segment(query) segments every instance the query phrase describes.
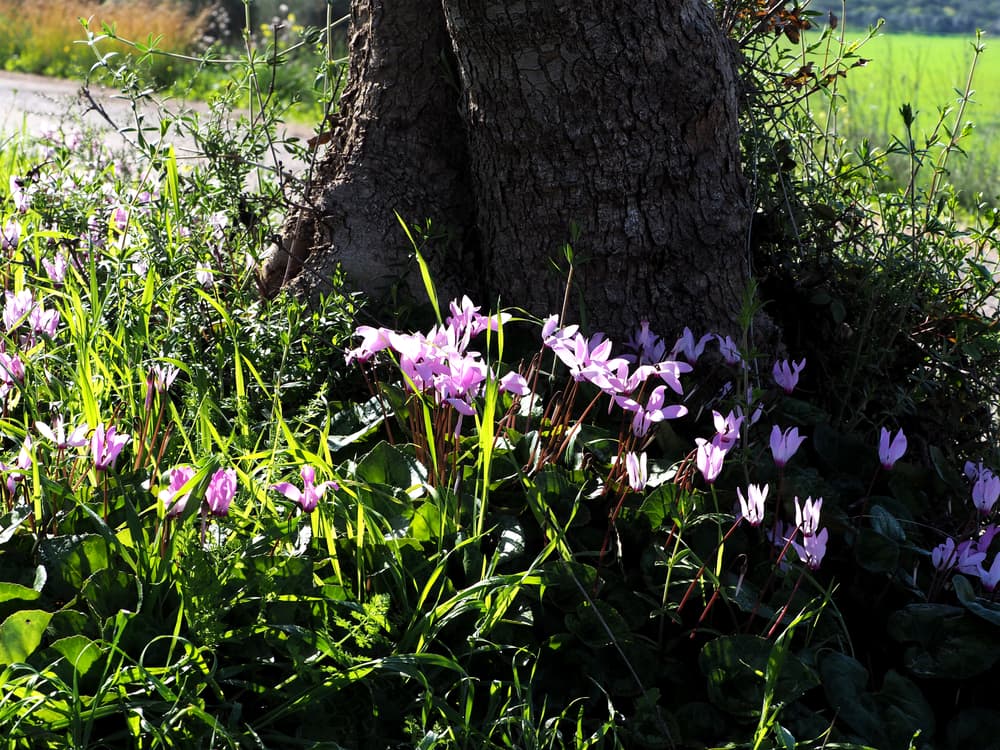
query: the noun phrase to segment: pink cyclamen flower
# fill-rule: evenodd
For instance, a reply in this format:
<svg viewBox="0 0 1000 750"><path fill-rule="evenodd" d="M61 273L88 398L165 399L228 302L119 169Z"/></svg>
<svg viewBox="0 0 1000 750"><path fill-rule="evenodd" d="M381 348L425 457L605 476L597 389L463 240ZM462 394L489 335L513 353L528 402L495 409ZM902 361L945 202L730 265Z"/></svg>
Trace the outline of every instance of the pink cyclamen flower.
<svg viewBox="0 0 1000 750"><path fill-rule="evenodd" d="M971 461L966 461L964 468L964 475L971 481L976 481L985 468L982 461L975 463Z"/></svg>
<svg viewBox="0 0 1000 750"><path fill-rule="evenodd" d="M650 331L648 320L642 320L638 330L633 333L629 340L625 342L625 346L632 353L624 355L624 359L631 363L640 364L653 364L663 360L666 354L666 345L662 338Z"/></svg>
<svg viewBox="0 0 1000 750"><path fill-rule="evenodd" d="M31 468L33 463L31 454L32 446L32 441L30 435L25 437L14 465L10 465L0 462L0 472L7 472L6 486L10 494L14 495L18 483L24 480L24 475L21 470L25 471Z"/></svg>
<svg viewBox="0 0 1000 750"><path fill-rule="evenodd" d="M978 576L982 561L986 558L986 553L979 550L976 544L973 540L965 540L957 545L956 552L957 560L956 567L958 571L965 574Z"/></svg>
<svg viewBox="0 0 1000 750"><path fill-rule="evenodd" d="M169 389L179 373L179 369L171 365L162 365L158 364L153 366L147 375L145 385L145 401L144 408L148 411L151 407L154 393L158 394L162 394L169 390Z"/></svg>
<svg viewBox="0 0 1000 750"><path fill-rule="evenodd" d="M632 423L632 431L638 437L644 437L648 432L652 424L668 419L674 419L684 416L687 412L687 408L682 405L673 405L665 404L666 386L661 385L654 388L650 394L645 407L637 404Z"/></svg>
<svg viewBox="0 0 1000 750"><path fill-rule="evenodd" d="M719 343L720 353L726 363L731 366L739 365L742 361L742 356L738 346L731 336L725 336L727 337L715 336Z"/></svg>
<svg viewBox="0 0 1000 750"><path fill-rule="evenodd" d="M806 364L806 359L803 358L799 363L787 360L780 361L776 361L773 366L772 373L775 383L787 394L791 394L797 385L801 371L803 370Z"/></svg>
<svg viewBox="0 0 1000 750"><path fill-rule="evenodd" d="M891 470L895 464L903 455L907 448L907 439L902 429L898 430L895 437L890 440L891 435L889 430L883 427L881 430L879 446L879 456L882 467L886 470Z"/></svg>
<svg viewBox="0 0 1000 750"><path fill-rule="evenodd" d="M55 444L58 450L63 451L70 447L81 447L87 445L88 441L86 435L89 430L88 424L84 423L76 427L67 438L62 417L57 416L53 418L51 426L39 421L35 421L35 428L42 436Z"/></svg>
<svg viewBox="0 0 1000 750"><path fill-rule="evenodd" d="M44 334L50 338L54 338L60 321L60 317L58 311L54 309L45 310L43 302L40 302L33 307L28 316L28 321L34 334Z"/></svg>
<svg viewBox="0 0 1000 750"><path fill-rule="evenodd" d="M524 396L530 394L530 388L525 378L517 372L510 372L499 379L499 390L510 393L517 396Z"/></svg>
<svg viewBox="0 0 1000 750"><path fill-rule="evenodd" d="M699 470L703 475L707 483L711 485L715 482L721 472L726 454L726 450L721 446L717 440L709 441L702 438L696 438L697 447L696 462Z"/></svg>
<svg viewBox="0 0 1000 750"><path fill-rule="evenodd" d="M977 547L980 551L987 552L991 545L993 540L1000 531L1000 526L991 522L983 528L977 541L976 542Z"/></svg>
<svg viewBox="0 0 1000 750"><path fill-rule="evenodd" d="M383 327L376 328L362 325L355 330L354 335L362 337L362 342L358 347L348 350L345 357L347 365L354 361L365 362L378 352L390 346L390 336L394 331Z"/></svg>
<svg viewBox="0 0 1000 750"><path fill-rule="evenodd" d="M196 473L194 467L183 465L172 468L169 473L170 479L169 485L158 493L158 498L163 505L167 517L177 517L183 513L190 493L178 494L181 489Z"/></svg>
<svg viewBox="0 0 1000 750"><path fill-rule="evenodd" d="M304 485L302 490L287 482L281 482L271 485L271 489L278 491L291 501L298 503L304 512L309 513L314 511L327 489L331 488L335 491L340 488L337 483L331 481L315 484L315 468L309 465L304 465L299 472Z"/></svg>
<svg viewBox="0 0 1000 750"><path fill-rule="evenodd" d="M210 512L217 516L224 516L228 514L230 505L235 495L237 484L237 477L235 469L218 469L213 475L205 494L205 502Z"/></svg>
<svg viewBox="0 0 1000 750"><path fill-rule="evenodd" d="M128 223L129 217L128 211L123 206L118 206L113 208L109 217L109 225L119 232L125 231Z"/></svg>
<svg viewBox="0 0 1000 750"><path fill-rule="evenodd" d="M801 543L792 540L791 544L801 560L806 566L812 570L818 570L825 555L828 538L828 530L825 528L813 535L809 536L804 536Z"/></svg>
<svg viewBox="0 0 1000 750"><path fill-rule="evenodd" d="M740 506L740 510L739 519L745 519L753 526L758 526L763 522L765 502L769 491L769 486L765 484L762 488L758 485L750 484L747 489L747 495L745 498L741 489L737 487L737 494Z"/></svg>
<svg viewBox="0 0 1000 750"><path fill-rule="evenodd" d="M784 467L790 459L797 451L805 437L799 435L796 427L789 428L783 432L777 425L774 425L770 437L770 447L775 463L780 467Z"/></svg>
<svg viewBox="0 0 1000 750"><path fill-rule="evenodd" d="M205 289L211 289L214 285L214 275L212 269L205 264L201 263L196 265L195 272L196 281Z"/></svg>
<svg viewBox="0 0 1000 750"><path fill-rule="evenodd" d="M99 424L92 435L90 445L95 467L98 470L105 470L113 467L123 447L129 442L130 438L127 434L118 434L114 426L105 427L103 424Z"/></svg>
<svg viewBox="0 0 1000 750"><path fill-rule="evenodd" d="M717 434L714 439L724 451L728 451L733 447L738 440L740 435L740 430L744 417L731 410L725 417L717 411L713 410L713 418L714 424Z"/></svg>
<svg viewBox="0 0 1000 750"><path fill-rule="evenodd" d="M942 571L946 571L950 570L956 566L958 561L958 556L956 550L956 545L954 539L949 537L943 542L935 547L932 551L931 555L932 563L937 570Z"/></svg>
<svg viewBox="0 0 1000 750"><path fill-rule="evenodd" d="M644 451L638 455L633 452L628 452L625 457L625 462L629 485L635 492L642 492L648 482L647 455Z"/></svg>
<svg viewBox="0 0 1000 750"><path fill-rule="evenodd" d="M16 383L23 383L26 374L23 362L18 354L11 355L4 351L0 351L0 382L7 386L6 388L1 388L5 393L13 388Z"/></svg>
<svg viewBox="0 0 1000 750"><path fill-rule="evenodd" d="M801 530L802 534L806 537L815 535L819 527L820 513L823 501L821 497L814 501L811 497L807 498L801 508L799 504L799 497L794 498L796 513L796 527Z"/></svg>
<svg viewBox="0 0 1000 750"><path fill-rule="evenodd" d="M671 353L670 359L674 359L678 356L683 356L689 363L694 364L702 354L706 345L715 335L711 333L707 333L696 341L689 327L685 327L681 336L675 344Z"/></svg>
<svg viewBox="0 0 1000 750"><path fill-rule="evenodd" d="M984 469L980 472L972 490L972 497L975 507L984 515L989 514L1000 497L1000 478L995 475L988 469Z"/></svg>
<svg viewBox="0 0 1000 750"><path fill-rule="evenodd" d="M25 321L35 305L35 301L30 290L26 289L16 293L9 291L4 291L5 301L3 313L3 319L4 329L9 332Z"/></svg>
<svg viewBox="0 0 1000 750"><path fill-rule="evenodd" d="M992 593L1000 582L1000 552L995 557L991 566L987 571L984 566L980 565L979 576L981 582L983 586L987 591Z"/></svg>
<svg viewBox="0 0 1000 750"><path fill-rule="evenodd" d="M62 284L65 280L68 269L67 255L63 252L59 252L52 260L46 258L42 260L42 265L50 281L54 284Z"/></svg>
<svg viewBox="0 0 1000 750"><path fill-rule="evenodd" d="M20 233L20 226L15 220L11 219L0 229L0 250L7 251L13 251L17 249L19 243Z"/></svg>

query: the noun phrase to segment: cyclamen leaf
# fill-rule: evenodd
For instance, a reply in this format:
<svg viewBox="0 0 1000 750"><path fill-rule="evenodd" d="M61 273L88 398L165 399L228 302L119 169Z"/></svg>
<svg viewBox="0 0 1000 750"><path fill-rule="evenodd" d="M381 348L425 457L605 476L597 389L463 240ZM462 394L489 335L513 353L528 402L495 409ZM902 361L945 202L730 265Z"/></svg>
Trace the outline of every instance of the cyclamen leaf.
<svg viewBox="0 0 1000 750"><path fill-rule="evenodd" d="M52 614L41 610L21 610L10 615L0 626L0 664L6 665L24 662L39 646Z"/></svg>

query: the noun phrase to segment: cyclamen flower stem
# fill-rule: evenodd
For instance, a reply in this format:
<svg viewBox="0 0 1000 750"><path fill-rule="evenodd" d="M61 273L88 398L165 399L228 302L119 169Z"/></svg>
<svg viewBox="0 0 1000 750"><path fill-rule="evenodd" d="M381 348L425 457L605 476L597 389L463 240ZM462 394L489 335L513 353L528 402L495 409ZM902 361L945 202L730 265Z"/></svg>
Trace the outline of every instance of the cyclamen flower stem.
<svg viewBox="0 0 1000 750"><path fill-rule="evenodd" d="M690 491L693 487L693 481L697 471L696 467L697 449L694 449L681 461L673 483L682 489Z"/></svg>
<svg viewBox="0 0 1000 750"><path fill-rule="evenodd" d="M161 463L168 444L171 437L174 425L172 423L167 425L163 433L159 447L159 449L154 460L152 468L152 474L155 476L159 474L159 470L158 468Z"/></svg>
<svg viewBox="0 0 1000 750"><path fill-rule="evenodd" d="M570 443L576 436L579 432L578 428L583 422L599 399L601 394L598 394L588 405L572 426L565 430L563 440L553 458L554 461L558 461L561 457Z"/></svg>
<svg viewBox="0 0 1000 750"><path fill-rule="evenodd" d="M867 516L868 505L871 495L880 472L881 466L877 466L873 475L869 486L864 496L861 501L862 505L861 510L861 517Z"/></svg>
<svg viewBox="0 0 1000 750"><path fill-rule="evenodd" d="M707 566L704 562L698 570L689 586L678 605L677 612L680 612L699 581ZM740 519L737 519L717 545L716 549L713 551L712 556L716 556L719 550L725 543L740 524ZM704 618L704 612L699 622ZM711 603L707 606L711 607Z"/></svg>
<svg viewBox="0 0 1000 750"><path fill-rule="evenodd" d="M572 417L572 405L575 401L579 387L578 383L573 382L568 392L569 396L561 405L557 412L560 429L555 429L555 423L553 426L551 446L552 450L548 452L548 459L553 462L559 460L575 434L570 424ZM577 421L577 425L587 415L599 396L583 411L584 412ZM558 445L553 444L559 439Z"/></svg>
<svg viewBox="0 0 1000 750"><path fill-rule="evenodd" d="M157 393L156 398L158 406L156 423L151 433L146 434L150 420L151 412L147 412L146 418L143 423L138 443L138 448L133 465L133 470L136 471L141 467L144 455L151 455L155 438L159 433L165 410L165 405L159 393ZM145 440L148 436L148 448Z"/></svg>
<svg viewBox="0 0 1000 750"><path fill-rule="evenodd" d="M777 536L780 520L781 499L783 494L784 478L784 466L778 466L778 481L777 490L775 494L775 508L772 532L773 536ZM776 563L780 561L782 556L787 549L788 545L787 543Z"/></svg>
<svg viewBox="0 0 1000 750"><path fill-rule="evenodd" d="M674 522L671 530L663 546L665 551L671 539L671 537L674 541L673 550L670 560L676 558L678 552L681 539L681 533L676 522ZM661 612L665 613L670 584L673 570L673 565L667 562L667 575L664 584L661 602ZM664 639L665 621L665 614L661 614L658 641L661 647Z"/></svg>
<svg viewBox="0 0 1000 750"><path fill-rule="evenodd" d="M395 442L391 427L390 411L380 390L376 389L369 375L369 369L362 365L360 366L362 375L370 395L377 399L382 412L383 420L385 427L388 441L390 445L395 445Z"/></svg>
<svg viewBox="0 0 1000 750"><path fill-rule="evenodd" d="M109 516L109 506L106 471L98 470L97 471L102 481L103 497L103 518L106 524Z"/></svg>
<svg viewBox="0 0 1000 750"><path fill-rule="evenodd" d="M750 615L749 622L752 622L756 616L764 595L774 578L775 571L781 563L788 551L795 536L799 529L796 527L786 541L784 546L782 547L764 584L760 590L760 594Z"/></svg>
<svg viewBox="0 0 1000 750"><path fill-rule="evenodd" d="M609 518L608 526L599 555L598 568L602 566L610 542L611 534L618 516L619 515L625 499L628 493L625 490L621 491L617 502Z"/></svg>
<svg viewBox="0 0 1000 750"><path fill-rule="evenodd" d="M133 464L133 472L139 469L144 452L146 436L150 420L151 412L151 404L149 409L145 410L144 418L141 425L140 430L135 442L137 447L135 452L135 456Z"/></svg>
<svg viewBox="0 0 1000 750"><path fill-rule="evenodd" d="M802 569L795 583L787 601L780 610L775 621L766 634L766 638L771 638L783 619L791 602L795 595L805 575L805 569Z"/></svg>

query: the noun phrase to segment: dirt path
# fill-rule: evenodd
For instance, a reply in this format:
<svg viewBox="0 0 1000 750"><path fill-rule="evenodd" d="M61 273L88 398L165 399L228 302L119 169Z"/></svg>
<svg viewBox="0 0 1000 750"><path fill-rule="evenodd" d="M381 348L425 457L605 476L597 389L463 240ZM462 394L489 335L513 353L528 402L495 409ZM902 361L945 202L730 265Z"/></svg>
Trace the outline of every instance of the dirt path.
<svg viewBox="0 0 1000 750"><path fill-rule="evenodd" d="M134 134L121 133L115 128L127 128L134 123L130 102L114 90L92 85L89 90L93 103L83 96L81 82L26 74L0 71L0 148L9 135L22 131L32 135L39 135L62 128L66 130L76 127L100 129L108 146L116 149L126 145L131 137L134 141ZM170 135L179 154L197 155L192 139ZM315 134L307 125L281 125L281 130L289 135L305 139ZM207 104L196 102L185 104L171 101L168 106L175 112L183 109L208 112ZM158 124L159 114L156 107L151 104L144 107L145 122L154 127ZM294 170L302 165L284 162L285 167ZM94 107L95 102L107 115L107 119Z"/></svg>

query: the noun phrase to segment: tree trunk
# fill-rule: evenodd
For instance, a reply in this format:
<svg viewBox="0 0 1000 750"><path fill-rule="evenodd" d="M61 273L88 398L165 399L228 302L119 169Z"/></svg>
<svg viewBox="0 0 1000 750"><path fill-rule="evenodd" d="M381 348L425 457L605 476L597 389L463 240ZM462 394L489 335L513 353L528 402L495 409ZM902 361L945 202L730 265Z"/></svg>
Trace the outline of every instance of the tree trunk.
<svg viewBox="0 0 1000 750"><path fill-rule="evenodd" d="M461 286L448 269L462 269L464 248L475 246L464 234L474 227L474 205L470 192L464 130L457 110L458 90L443 15L428 11L420 0L361 0L353 3L348 85L341 97L328 148L317 164L300 206L286 221L280 246L273 249L262 270L262 286L270 296L289 284L294 292L307 295L327 291L339 263L352 284L371 295L383 297L397 278L413 280L412 247L395 215L429 227L434 238L421 248L440 275L440 283L453 294Z"/></svg>
<svg viewBox="0 0 1000 750"><path fill-rule="evenodd" d="M732 334L749 270L745 249L749 206L740 168L736 61L709 8L702 0L635 0L624 5L592 0L355 0L350 86L342 106L342 122L303 216L314 217L325 231L309 234L314 250L306 269L328 275L330 259L341 260L348 280L370 293L384 290L380 267L403 258L409 249L392 211L415 223L430 217L463 243L446 252L439 249L431 263L435 279L447 279L449 293L487 294L476 301L520 306L540 315L560 310L566 281L563 246L572 240L574 264L572 288L592 324L618 336L645 318L668 338L685 325ZM442 58L457 66L458 78L451 87L440 72ZM379 268L366 267L366 259L375 257Z"/></svg>

